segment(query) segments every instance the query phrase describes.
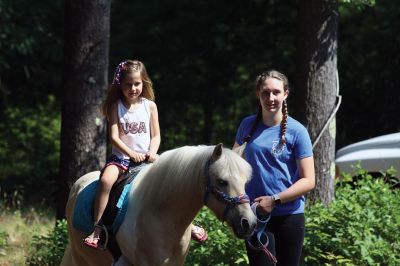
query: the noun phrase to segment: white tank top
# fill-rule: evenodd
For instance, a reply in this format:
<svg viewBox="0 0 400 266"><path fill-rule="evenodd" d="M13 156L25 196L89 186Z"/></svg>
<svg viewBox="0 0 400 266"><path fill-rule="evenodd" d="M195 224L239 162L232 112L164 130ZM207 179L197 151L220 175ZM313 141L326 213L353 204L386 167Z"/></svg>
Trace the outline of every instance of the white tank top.
<svg viewBox="0 0 400 266"><path fill-rule="evenodd" d="M150 148L150 116L149 101L145 98L141 98L141 103L139 107L133 111L129 111L124 105L121 100L118 101L117 110L118 108L119 132L119 136L122 141L132 150L136 152L143 153L147 153ZM112 153L122 159L128 159L131 158L124 153L120 151L117 147L113 146L112 149Z"/></svg>

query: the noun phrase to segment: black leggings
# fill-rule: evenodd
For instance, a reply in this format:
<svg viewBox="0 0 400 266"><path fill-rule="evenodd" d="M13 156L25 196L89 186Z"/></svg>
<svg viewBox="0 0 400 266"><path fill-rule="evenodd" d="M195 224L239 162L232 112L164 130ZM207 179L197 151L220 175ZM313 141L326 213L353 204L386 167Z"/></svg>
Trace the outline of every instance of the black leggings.
<svg viewBox="0 0 400 266"><path fill-rule="evenodd" d="M276 256L278 266L295 266L299 264L304 239L305 229L305 219L304 214L294 214L296 215L278 216L272 217L268 223L266 229L269 240L268 250ZM256 251L249 247L246 242L246 247L249 260L251 266L258 266L273 265L262 251Z"/></svg>

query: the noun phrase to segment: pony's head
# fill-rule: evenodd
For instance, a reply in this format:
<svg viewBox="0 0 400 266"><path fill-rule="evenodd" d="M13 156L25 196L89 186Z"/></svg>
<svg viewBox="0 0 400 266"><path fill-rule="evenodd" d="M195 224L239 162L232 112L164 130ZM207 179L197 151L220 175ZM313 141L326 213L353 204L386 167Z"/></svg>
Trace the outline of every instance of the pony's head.
<svg viewBox="0 0 400 266"><path fill-rule="evenodd" d="M257 223L256 218L250 207L248 196L245 193L245 185L251 177L251 166L242 158L236 153L228 149L222 147L222 143L215 146L215 147L209 160L207 161L204 172L206 183L204 197L204 202L215 214L219 219L228 223L237 237L242 238L248 238L253 232Z"/></svg>

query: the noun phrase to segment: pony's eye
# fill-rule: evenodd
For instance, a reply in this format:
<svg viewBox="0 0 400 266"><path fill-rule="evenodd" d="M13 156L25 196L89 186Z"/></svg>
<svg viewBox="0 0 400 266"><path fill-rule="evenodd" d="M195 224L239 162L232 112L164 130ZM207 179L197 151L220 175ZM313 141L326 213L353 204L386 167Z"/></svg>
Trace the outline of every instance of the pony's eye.
<svg viewBox="0 0 400 266"><path fill-rule="evenodd" d="M222 179L217 179L216 183L217 183L218 186L227 186L228 183L226 183L228 182Z"/></svg>

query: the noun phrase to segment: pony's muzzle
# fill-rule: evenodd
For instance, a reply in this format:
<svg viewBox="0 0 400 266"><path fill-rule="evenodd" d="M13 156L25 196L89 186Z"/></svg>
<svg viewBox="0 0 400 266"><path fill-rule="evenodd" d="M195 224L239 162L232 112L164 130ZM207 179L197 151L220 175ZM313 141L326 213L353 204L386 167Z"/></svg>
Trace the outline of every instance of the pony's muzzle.
<svg viewBox="0 0 400 266"><path fill-rule="evenodd" d="M234 229L235 235L239 238L244 239L250 237L253 233L256 227L256 223L246 218L242 217L240 220L240 223L233 227Z"/></svg>
<svg viewBox="0 0 400 266"><path fill-rule="evenodd" d="M254 231L256 227L256 223L250 223L248 219L246 218L242 218L241 221L241 227L244 232L247 232L247 234L251 235Z"/></svg>

